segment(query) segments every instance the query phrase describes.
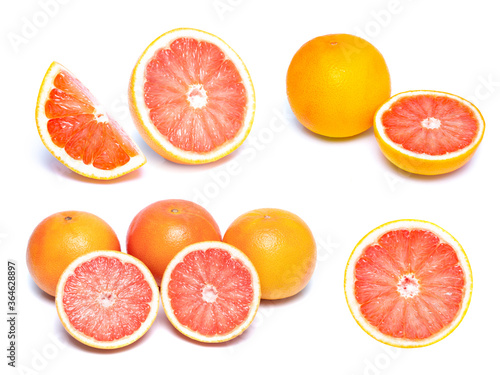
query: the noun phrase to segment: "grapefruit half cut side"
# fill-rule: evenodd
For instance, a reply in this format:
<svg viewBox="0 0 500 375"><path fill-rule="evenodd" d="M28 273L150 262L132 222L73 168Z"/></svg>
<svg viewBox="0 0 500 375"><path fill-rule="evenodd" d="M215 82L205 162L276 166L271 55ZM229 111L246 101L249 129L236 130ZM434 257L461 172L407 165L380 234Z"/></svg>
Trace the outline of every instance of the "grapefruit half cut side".
<svg viewBox="0 0 500 375"><path fill-rule="evenodd" d="M350 257L346 268L344 285L347 302L353 316L362 329L379 341L397 347L418 347L430 345L446 337L460 324L466 313L470 302L472 290L472 272L466 255L460 244L446 231L432 223L416 220L400 220L387 223L368 233L356 246Z"/></svg>
<svg viewBox="0 0 500 375"><path fill-rule="evenodd" d="M228 341L243 333L248 327L254 318L260 302L260 285L258 275L250 260L238 249L225 243L217 241L207 241L189 245L176 255L166 268L161 285L161 293L162 301L167 317L177 330L196 341L212 343Z"/></svg>
<svg viewBox="0 0 500 375"><path fill-rule="evenodd" d="M376 113L374 120L374 129L376 138L383 153L390 161L400 168L412 173L427 175L434 175L446 173L456 170L469 161L483 138L485 127L484 119L478 109L470 102L458 96L442 92L421 90L399 93L388 100Z"/></svg>
<svg viewBox="0 0 500 375"><path fill-rule="evenodd" d="M109 116L91 93L72 73L57 62L52 62L44 78L38 95L36 111L36 120L38 131L42 141L48 150L63 164L75 172L84 176L96 179L112 179L128 173L144 165L147 160L134 142L124 131L116 121Z"/></svg>
<svg viewBox="0 0 500 375"><path fill-rule="evenodd" d="M133 343L146 333L156 318L159 306L159 292L155 279L147 267L139 260L128 254L107 250L90 252L78 258L67 267L59 280L56 292L56 304L59 317L67 332L76 339L86 345L97 348L106 349L119 348Z"/></svg>
<svg viewBox="0 0 500 375"><path fill-rule="evenodd" d="M253 121L255 108L255 97L253 85L248 71L240 57L220 38L200 30L183 28L170 31L160 36L148 46L136 64L131 77L129 88L129 100L131 113L139 132L150 147L166 159L183 164L200 164L217 160L230 153L241 145L249 133Z"/></svg>

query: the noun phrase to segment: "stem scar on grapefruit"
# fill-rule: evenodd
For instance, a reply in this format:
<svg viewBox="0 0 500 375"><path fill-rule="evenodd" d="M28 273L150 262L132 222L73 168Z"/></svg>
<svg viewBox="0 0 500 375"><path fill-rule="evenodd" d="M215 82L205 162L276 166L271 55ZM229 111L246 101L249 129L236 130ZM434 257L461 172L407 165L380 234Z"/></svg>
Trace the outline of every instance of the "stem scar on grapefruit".
<svg viewBox="0 0 500 375"><path fill-rule="evenodd" d="M427 175L434 175L446 173L456 170L468 162L473 155L482 140L485 129L484 120L480 112L473 104L462 98L448 93L425 90L399 93L388 100L377 112L374 119L374 129L376 138L383 153L390 161L400 168L412 173Z"/></svg>
<svg viewBox="0 0 500 375"><path fill-rule="evenodd" d="M133 219L128 230L126 240L127 253L136 257L146 264L156 279L159 285L168 264L176 254L190 244L205 241L218 241L222 239L219 227L212 215L200 205L190 201L178 199L168 199L155 202L142 209Z"/></svg>
<svg viewBox="0 0 500 375"><path fill-rule="evenodd" d="M67 332L76 339L86 345L102 349L110 349L119 348L133 343L146 333L156 318L159 306L159 291L154 278L147 267L133 256L118 252L104 250L90 253L79 257L66 268L58 283L56 295L56 304L59 317Z"/></svg>
<svg viewBox="0 0 500 375"><path fill-rule="evenodd" d="M466 255L460 244L446 231L432 223L418 220L400 220L387 223L368 233L357 245L350 256L345 273L345 294L350 311L361 328L378 341L397 347L420 347L432 344L446 337L460 324L466 313L470 302L472 290L472 272Z"/></svg>
<svg viewBox="0 0 500 375"><path fill-rule="evenodd" d="M248 71L240 57L220 38L200 30L183 28L172 30L160 36L149 45L136 64L130 80L129 91L129 99L131 114L141 135L151 148L166 159L183 164L199 164L215 161L232 152L241 145L249 133L253 122L255 107L255 95L253 85Z"/></svg>
<svg viewBox="0 0 500 375"><path fill-rule="evenodd" d="M77 173L90 178L106 180L116 178L137 169L146 163L146 159L135 143L123 130L117 122L104 112L102 107L90 92L72 73L57 62L52 62L44 78L38 95L36 111L36 120L38 131L42 141L48 150L62 163L67 167Z"/></svg>
<svg viewBox="0 0 500 375"><path fill-rule="evenodd" d="M26 262L30 273L34 281L40 288L51 296L55 296L57 284L61 275L69 264L80 256L90 252L103 249L121 251L119 240L115 232L104 220L93 214L80 211L63 211L51 215L38 224L31 234L26 251Z"/></svg>
<svg viewBox="0 0 500 375"><path fill-rule="evenodd" d="M161 289L162 301L167 317L177 330L194 340L210 343L223 342L234 338L244 332L255 317L260 301L260 286L258 274L250 260L239 250L233 246L219 241L206 241L189 245L175 256L166 269L162 280Z"/></svg>

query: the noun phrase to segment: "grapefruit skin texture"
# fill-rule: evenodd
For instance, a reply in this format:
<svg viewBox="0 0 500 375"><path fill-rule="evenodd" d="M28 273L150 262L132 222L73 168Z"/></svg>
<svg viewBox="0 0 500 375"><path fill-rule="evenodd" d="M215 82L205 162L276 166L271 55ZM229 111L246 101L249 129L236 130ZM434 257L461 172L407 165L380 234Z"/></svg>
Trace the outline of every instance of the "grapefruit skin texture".
<svg viewBox="0 0 500 375"><path fill-rule="evenodd" d="M146 207L135 216L128 229L126 242L127 252L141 260L149 268L159 284L167 266L174 256L185 247L191 244L204 241L220 241L222 237L217 223L209 212L196 203L179 199L170 199L156 202Z"/></svg>
<svg viewBox="0 0 500 375"><path fill-rule="evenodd" d="M357 324L369 335L373 338L383 343L394 347L407 348L423 347L431 345L443 339L452 333L460 324L464 318L468 310L472 296L473 282L471 266L464 250L458 241L445 230L433 223L421 220L409 219L403 219L385 223L374 229L365 235L357 244L350 255L346 268L344 276L344 291L348 307ZM352 272L358 259L363 249L385 233L387 233L387 227L391 227L391 229L426 229L432 231L442 239L444 238L448 244L452 245L461 261L460 264L463 269L466 280L466 284L463 291L462 307L458 315L451 324L440 332L424 340L398 340L381 333L366 320L360 313L352 290L353 286L353 279Z"/></svg>
<svg viewBox="0 0 500 375"><path fill-rule="evenodd" d="M251 130L254 119L256 103L255 100L255 92L249 72L242 60L234 50L221 39L214 35L201 30L186 28L177 28L169 31L161 35L152 42L150 44L141 55L133 69L129 83L128 91L129 107L132 118L139 133L146 143L157 153L164 158L175 163L192 165L193 164L202 164L215 161L235 151L243 142L247 137ZM151 121L145 111L140 108L138 95L135 86L143 84L144 79L141 67L149 51L163 47L162 40L166 40L171 36L178 35L178 37L191 36L192 33L194 38L206 39L211 42L216 42L216 45L223 50L226 54L230 52L234 63L238 62L240 69L239 73L246 79L249 100L247 111L246 121L240 135L234 139L229 148L226 147L219 151L209 153L209 158L205 157L201 158L191 153L180 151L171 145L167 148L157 139L162 137L154 134L151 128L154 125L148 125Z"/></svg>
<svg viewBox="0 0 500 375"><path fill-rule="evenodd" d="M316 245L312 232L304 221L293 213L279 209L266 208L254 210L246 213L237 218L228 228L224 236L223 241L236 247L245 253L251 260L258 272L261 284L262 298L272 300L287 298L297 294L307 285L313 274L317 258Z"/></svg>
<svg viewBox="0 0 500 375"><path fill-rule="evenodd" d="M159 307L160 294L153 276L147 267L139 260L128 254L106 250L100 250L78 257L66 268L58 282L55 301L58 315L60 320L67 332L77 340L88 346L100 349L116 349L132 344L144 335L149 329L156 318ZM90 274L79 275L81 279L92 280L99 276L91 273L96 271L95 265L89 267L88 263L99 258L106 258L111 261L120 262L125 266L133 265L140 274L140 278L148 285L151 299L149 303L147 316L133 333L110 341L102 341L94 337L88 336L73 325L69 316L66 311L65 288L69 278L75 276L75 269L83 265ZM82 299L70 301L70 306L72 317L77 319L77 321L90 320L88 316L84 317L78 315L81 310L91 314L96 313L96 306L101 316L94 318L116 319L117 315L121 315L119 310L113 308L113 303L110 307L111 311L106 312L107 308L100 305L100 298L114 294L122 310L127 303L135 303L135 309L141 303L143 310L149 293L139 293L133 290L138 284L142 284L138 277L137 272L133 272L135 276L118 280L109 288L105 288L101 285L94 285L88 293L83 286L78 292L83 294ZM136 324L137 315L130 314L131 309L125 320L129 320L125 324ZM93 306L83 306L94 297ZM113 269L105 271L116 274L117 270ZM76 290L70 290L71 294L75 294ZM102 324L106 327L106 321Z"/></svg>
<svg viewBox="0 0 500 375"><path fill-rule="evenodd" d="M390 96L391 88L389 72L384 58L376 48L364 39L348 34L333 34L314 38L303 45L296 53L292 59L287 73L286 82L288 99L292 110L300 123L312 132L329 137L350 137L363 132L372 126L374 113Z"/></svg>
<svg viewBox="0 0 500 375"><path fill-rule="evenodd" d="M58 281L65 268L73 261L80 256L101 249L120 251L120 243L113 229L102 219L90 213L79 211L63 211L49 216L37 225L30 237L27 248L26 258L28 269L34 281L42 290L50 295L55 296Z"/></svg>
<svg viewBox="0 0 500 375"><path fill-rule="evenodd" d="M387 142L386 138L381 135L382 129L379 119L381 115L379 112L383 112L385 108L381 107L377 112L374 118L374 133L380 148L385 157L395 165L404 170L411 173L425 175L438 175L452 172L464 166L472 157L476 151L484 136L485 124L483 116L473 104L453 94L453 96L465 102L477 111L482 127L479 137L471 147L455 156L443 159L429 159L423 158L406 153L395 147ZM397 94L392 99L398 96L421 92L442 95L450 95L452 94L429 90L423 91L409 91Z"/></svg>

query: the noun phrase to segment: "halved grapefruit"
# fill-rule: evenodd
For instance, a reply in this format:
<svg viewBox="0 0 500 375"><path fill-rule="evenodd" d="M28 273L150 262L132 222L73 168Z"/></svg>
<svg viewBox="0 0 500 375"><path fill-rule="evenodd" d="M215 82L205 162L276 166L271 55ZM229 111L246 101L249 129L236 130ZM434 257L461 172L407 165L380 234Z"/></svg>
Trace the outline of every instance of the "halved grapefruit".
<svg viewBox="0 0 500 375"><path fill-rule="evenodd" d="M155 279L147 267L133 256L115 251L105 250L88 253L78 258L67 267L59 280L56 293L56 304L59 317L67 332L76 339L86 345L97 348L110 349L122 347L133 343L145 334L155 320L159 306L159 292Z"/></svg>
<svg viewBox="0 0 500 375"><path fill-rule="evenodd" d="M189 245L176 255L169 264L166 269L162 280L161 291L162 302L168 319L183 334L197 341L211 343L229 341L244 332L255 317L260 301L261 292L258 275L250 260L239 250L233 246L219 241L207 241Z"/></svg>
<svg viewBox="0 0 500 375"><path fill-rule="evenodd" d="M242 144L249 133L253 121L255 108L255 97L253 85L248 71L240 57L220 38L200 30L183 28L172 30L160 36L147 47L136 64L131 77L129 88L129 100L131 112L140 133L149 146L166 159L183 164L200 164L217 160L230 153Z"/></svg>
<svg viewBox="0 0 500 375"><path fill-rule="evenodd" d="M360 327L377 340L390 345L400 347L419 347L432 344L446 337L460 324L466 313L470 302L472 290L472 272L466 255L460 244L446 231L432 223L418 220L400 220L384 224L367 234L356 246L349 259L345 273L345 294L350 311Z"/></svg>
<svg viewBox="0 0 500 375"><path fill-rule="evenodd" d="M122 129L117 122L107 115L91 93L72 73L57 62L52 62L44 78L38 95L36 111L36 121L39 134L46 148L64 165L79 174L96 179L111 179L121 176L134 170L145 164L146 159L135 143Z"/></svg>
<svg viewBox="0 0 500 375"><path fill-rule="evenodd" d="M482 140L485 128L484 120L479 110L470 102L458 96L442 92L421 90L399 93L391 98L379 108L374 119L374 129L376 138L383 153L389 160L397 166L409 172L426 175L433 175L451 172L463 166L472 156Z"/></svg>

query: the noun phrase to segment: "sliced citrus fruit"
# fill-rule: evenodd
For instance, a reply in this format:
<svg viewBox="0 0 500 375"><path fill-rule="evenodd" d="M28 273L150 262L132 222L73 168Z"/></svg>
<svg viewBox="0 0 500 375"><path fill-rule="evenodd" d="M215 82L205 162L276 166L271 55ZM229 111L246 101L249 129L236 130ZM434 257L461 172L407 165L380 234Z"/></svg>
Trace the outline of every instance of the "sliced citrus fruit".
<svg viewBox="0 0 500 375"><path fill-rule="evenodd" d="M149 45L139 59L132 73L129 88L129 99L131 112L138 130L150 147L165 158L175 162L187 164L200 164L217 160L230 153L240 146L250 131L254 116L255 106L255 94L250 76L242 60L224 41L213 35L199 30L183 28L170 31L160 36Z"/></svg>
<svg viewBox="0 0 500 375"><path fill-rule="evenodd" d="M133 343L145 334L155 320L159 306L159 291L155 280L148 268L141 261L130 255L114 251L104 250L90 253L79 257L68 266L59 280L56 293L56 304L59 317L67 332L82 343L95 348L110 349L122 347Z"/></svg>
<svg viewBox="0 0 500 375"><path fill-rule="evenodd" d="M416 220L400 220L384 224L367 234L356 246L349 259L345 273L345 294L350 311L361 328L377 340L390 345L400 347L419 347L432 344L446 337L460 324L466 313L470 302L472 290L472 272L466 255L460 244L446 231L432 223Z"/></svg>
<svg viewBox="0 0 500 375"><path fill-rule="evenodd" d="M422 90L399 93L391 98L379 108L374 119L374 129L376 138L383 153L395 165L409 172L426 175L433 175L451 172L463 166L472 156L482 140L485 128L484 120L480 112L473 104L462 98L448 93Z"/></svg>
<svg viewBox="0 0 500 375"><path fill-rule="evenodd" d="M107 115L89 90L70 72L57 62L52 62L43 80L38 97L36 111L36 121L39 134L45 146L58 160L73 171L82 175L96 179L111 179L121 176L134 170L145 164L146 160L142 153L133 141L122 129L117 122Z"/></svg>
<svg viewBox="0 0 500 375"><path fill-rule="evenodd" d="M207 241L189 245L176 255L168 265L163 277L161 287L162 302L168 319L183 334L197 341L213 343L227 341L236 337L246 330L254 318L260 302L260 287L258 275L250 260L239 250L233 246L219 241Z"/></svg>

